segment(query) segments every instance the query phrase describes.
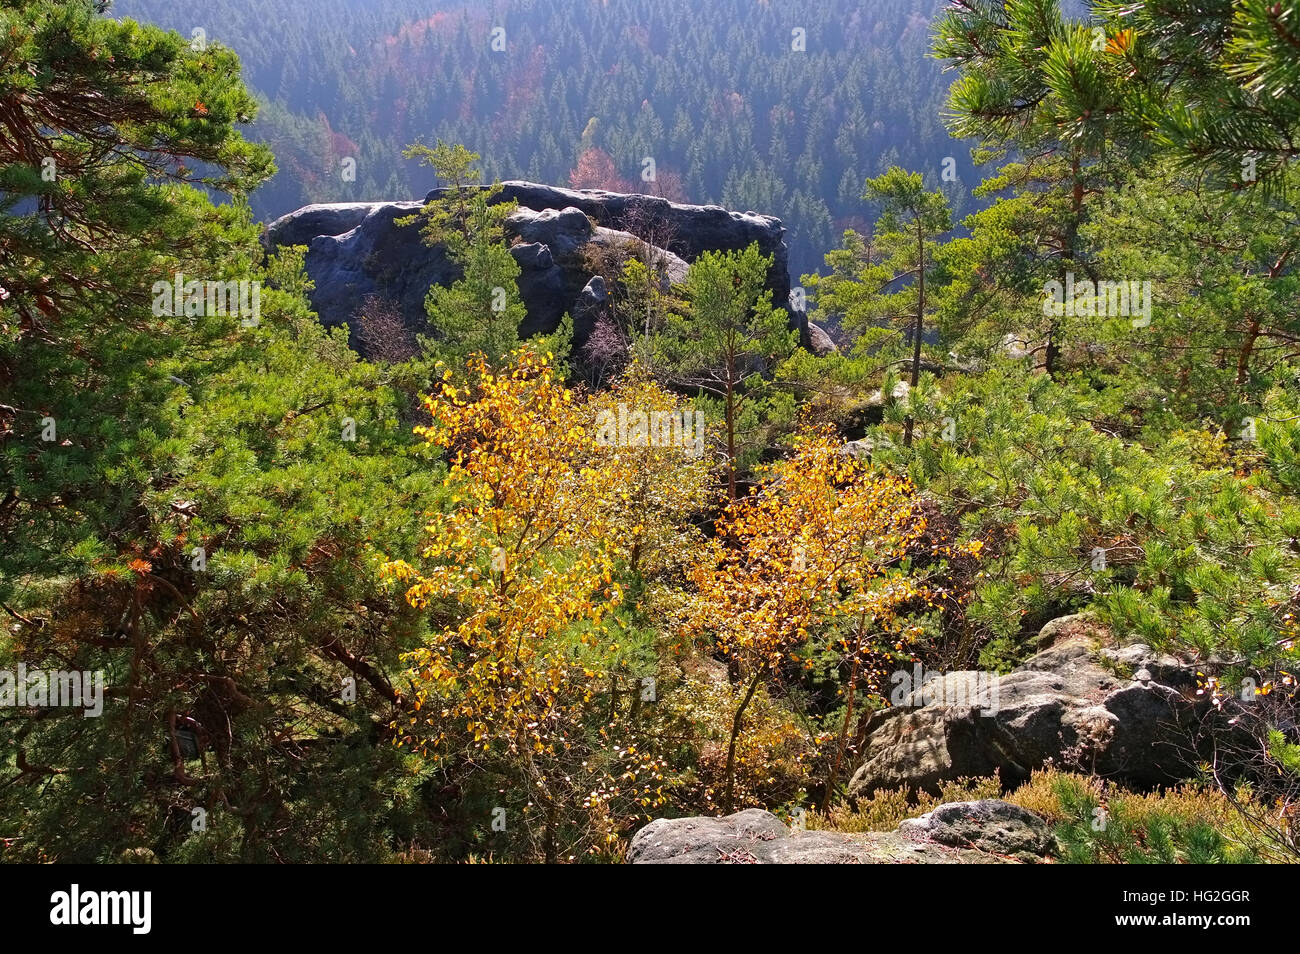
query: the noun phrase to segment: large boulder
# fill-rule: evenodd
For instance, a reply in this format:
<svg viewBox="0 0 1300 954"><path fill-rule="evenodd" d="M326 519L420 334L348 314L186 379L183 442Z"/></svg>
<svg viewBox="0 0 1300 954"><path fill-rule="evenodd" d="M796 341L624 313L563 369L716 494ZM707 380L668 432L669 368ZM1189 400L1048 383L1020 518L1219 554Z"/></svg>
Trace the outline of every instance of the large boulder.
<svg viewBox="0 0 1300 954"><path fill-rule="evenodd" d="M591 278L581 291L572 311L575 340L586 340L594 329L596 321L609 302L609 294L602 276L597 275Z"/></svg>
<svg viewBox="0 0 1300 954"><path fill-rule="evenodd" d="M809 349L816 355L822 357L839 352L838 348L833 339L827 331L813 322L808 322Z"/></svg>
<svg viewBox="0 0 1300 954"><path fill-rule="evenodd" d="M904 696L900 704L876 714L868 725L861 764L850 782L850 795L865 796L880 788L937 791L943 781L999 774L1006 784L1025 780L1031 772L1050 764L1095 773L1141 789L1179 781L1191 775L1199 758L1194 740L1208 704L1196 694L1196 670L1138 643L1118 649L1097 647L1097 630L1077 616L1040 634L1042 650L1008 675L951 673Z"/></svg>
<svg viewBox="0 0 1300 954"><path fill-rule="evenodd" d="M556 330L565 312L574 315L595 272L590 263L612 254L635 252L653 262L666 285L684 280L688 264L705 251L737 251L756 241L763 254L773 257L767 280L775 305L789 309L791 288L784 228L778 218L716 207L673 203L659 197L562 188L521 181L503 182L499 200L519 203L505 223L505 233L521 272L518 284L527 315L519 333L524 336ZM351 322L368 296L377 294L395 301L412 328L424 324L424 298L432 284L449 285L461 275L442 247L426 245L416 224L397 226L397 221L421 210L422 202L401 201L309 205L268 224L261 239L268 251L286 245L307 246L306 269L315 286L311 302L325 326ZM814 346L804 313L791 311L791 326L799 328L805 345ZM593 323L589 315L573 336L580 348ZM823 334L816 343L823 349L830 341ZM444 194L436 189L425 200Z"/></svg>
<svg viewBox="0 0 1300 954"><path fill-rule="evenodd" d="M1055 840L1045 820L1025 808L997 799L946 803L917 818L903 821L897 831L914 839L959 848L970 848L1028 862L1038 861L1055 851Z"/></svg>
<svg viewBox="0 0 1300 954"><path fill-rule="evenodd" d="M1047 822L1032 813L998 800L945 804L918 819L904 821L895 832L849 834L836 832L793 830L769 812L754 808L721 818L699 817L655 820L634 835L626 858L632 864L892 864L981 864L1044 860L1055 847Z"/></svg>

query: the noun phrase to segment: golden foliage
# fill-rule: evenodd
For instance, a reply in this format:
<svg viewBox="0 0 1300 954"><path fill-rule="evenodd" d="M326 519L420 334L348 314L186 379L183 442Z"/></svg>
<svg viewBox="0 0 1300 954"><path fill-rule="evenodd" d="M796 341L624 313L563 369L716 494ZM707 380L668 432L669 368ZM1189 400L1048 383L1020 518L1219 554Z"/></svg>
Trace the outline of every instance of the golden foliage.
<svg viewBox="0 0 1300 954"><path fill-rule="evenodd" d="M808 781L813 750L803 725L789 709L759 690L747 710L747 730L738 739L734 760L736 801L740 804L775 805L795 801ZM693 761L688 794L690 811L708 810L722 804L726 782L726 761L733 716L745 687L731 685L724 671L713 679L696 667L688 667L682 685L665 699L669 730L692 741Z"/></svg>
<svg viewBox="0 0 1300 954"><path fill-rule="evenodd" d="M882 789L865 798L859 798L854 806L844 802L836 803L827 814L809 813L809 828L853 833L870 832L887 832L895 830L901 821L928 813L944 803L997 798L1001 797L1001 780L995 775L990 777L963 778L942 782L938 795L925 792L910 793L905 789Z"/></svg>
<svg viewBox="0 0 1300 954"><path fill-rule="evenodd" d="M452 621L434 630L428 644L408 656L418 693L407 741L425 746L445 737L444 719L462 720L474 743L486 749L500 741L511 751L555 753L566 710L589 696L589 683L603 675L600 658L609 648L596 640L597 626L623 599L613 575L615 555L604 544L597 513L584 505L584 478L574 463L592 441L569 391L556 378L546 359L522 349L498 372L479 357L469 360L470 383L457 387L446 374L440 393L425 400L433 424L416 430L449 453L449 510L430 516L422 572L398 560L385 566L390 577L410 583L406 599L418 609L436 604ZM416 725L422 720L429 733L418 739Z"/></svg>
<svg viewBox="0 0 1300 954"><path fill-rule="evenodd" d="M679 627L683 638L698 643L711 636L720 650L735 660L745 685L734 710L726 773L725 807L733 807L736 754L745 711L762 682L797 660L796 653L813 637L829 634L838 618L855 620L848 638L840 627L837 639L856 661L872 642L872 633L895 626L901 606L925 594L897 565L926 528L910 484L897 476L873 474L866 463L842 452L830 429L807 429L796 441L794 456L775 464L760 491L732 503L717 524L718 535L689 573L698 593Z"/></svg>
<svg viewBox="0 0 1300 954"><path fill-rule="evenodd" d="M398 560L384 565L388 578L405 583L408 603L429 612L434 625L424 645L407 655L414 711L400 730L399 739L425 755L458 746L503 759L526 793L525 823L540 818L543 852L549 861L584 853L618 854L631 816L643 821L668 798L664 759L642 743L638 725L621 722L614 701L629 694L616 688L630 678L619 672L621 622L613 615L625 607L620 574L662 575L681 561L694 534L686 518L703 503L708 469L683 446L618 446L600 442L594 422L601 410L619 401L645 411L678 411L678 400L638 373L585 405L557 379L548 361L525 348L515 352L499 370L477 356L469 360L465 384L446 374L438 393L425 400L431 424L416 431L448 454L444 509L429 515L420 569Z"/></svg>
<svg viewBox="0 0 1300 954"><path fill-rule="evenodd" d="M651 580L674 575L698 546L702 534L689 521L709 504L710 474L707 459L682 443L658 444L651 440L632 445L595 441L583 458L584 481L590 500L610 534L609 546L631 571ZM678 397L660 387L637 363L608 389L592 396L582 410L589 427L597 434L602 419L624 413L677 416L686 408Z"/></svg>
<svg viewBox="0 0 1300 954"><path fill-rule="evenodd" d="M800 436L794 457L774 465L767 483L756 493L731 505L718 523L718 536L690 573L699 593L691 617L683 623L683 632L693 638L713 634L719 647L749 672L780 667L811 637L813 629L837 616L864 617L879 626L894 618L900 606L920 593L911 578L895 569L909 545L923 533L926 526L908 481L895 476L873 474L861 460L841 452L829 431L815 430Z"/></svg>

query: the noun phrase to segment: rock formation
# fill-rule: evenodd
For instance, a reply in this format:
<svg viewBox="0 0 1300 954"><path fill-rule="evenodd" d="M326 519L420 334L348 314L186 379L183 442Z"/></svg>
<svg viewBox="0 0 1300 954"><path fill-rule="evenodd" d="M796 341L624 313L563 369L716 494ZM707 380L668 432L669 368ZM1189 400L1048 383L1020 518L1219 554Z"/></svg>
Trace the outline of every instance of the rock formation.
<svg viewBox="0 0 1300 954"><path fill-rule="evenodd" d="M902 704L878 713L869 724L861 763L850 784L850 795L863 797L878 789L937 790L941 781L999 773L1005 784L1025 780L1032 771L1050 764L1096 774L1139 788L1177 782L1193 773L1197 758L1191 739L1207 705L1197 694L1195 670L1140 643L1117 649L1095 646L1102 630L1079 616L1050 622L1039 635L1039 652L1009 674L989 678L990 707L970 692L971 673L952 673L923 689L914 689ZM975 700L979 705L950 704L954 700Z"/></svg>
<svg viewBox="0 0 1300 954"><path fill-rule="evenodd" d="M593 298L606 292L590 286L594 275L589 265L593 254L620 246L648 253L668 283L682 280L688 264L703 252L739 250L756 241L762 253L773 258L767 281L774 303L789 310L791 287L784 227L777 218L718 207L677 204L658 197L561 188L511 180L503 184L500 200L519 203L506 223L506 235L521 272L518 285L528 315L519 333L523 336L555 330L565 312L574 317L574 346L582 346L594 322ZM426 246L416 225L398 226L395 221L420 210L422 202L407 201L321 204L304 207L269 224L263 235L264 248L301 244L307 247L306 270L316 286L311 300L322 322L330 326L350 321L368 295L379 294L394 300L411 327L423 325L425 295L432 284L448 285L459 277L459 269L439 246ZM835 347L821 329L810 330L802 311L791 311L792 327L799 327L804 345L821 352ZM425 200L443 195L442 190L433 190Z"/></svg>
<svg viewBox="0 0 1300 954"><path fill-rule="evenodd" d="M895 832L848 834L840 832L791 830L776 815L755 808L721 818L697 817L654 820L631 839L626 860L634 864L844 864L981 864L1043 861L1056 847L1047 822L1031 812L998 799L944 804L923 816L902 822Z"/></svg>

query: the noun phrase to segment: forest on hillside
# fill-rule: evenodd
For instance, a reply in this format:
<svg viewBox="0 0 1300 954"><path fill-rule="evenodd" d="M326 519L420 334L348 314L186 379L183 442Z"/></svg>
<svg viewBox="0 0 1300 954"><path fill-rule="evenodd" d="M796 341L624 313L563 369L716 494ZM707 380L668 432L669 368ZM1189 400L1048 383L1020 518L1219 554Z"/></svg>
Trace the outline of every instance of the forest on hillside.
<svg viewBox="0 0 1300 954"><path fill-rule="evenodd" d="M861 182L897 163L925 171L938 184L942 159L951 155L962 173L970 173L969 151L950 140L938 115L948 83L927 53L930 21L940 0L896 0L760 3L744 0L603 3L596 0L532 0L491 3L341 0L276 2L274 9L246 0L118 0L112 11L224 44L240 54L246 82L264 105L246 134L272 148L280 171L251 195L255 215L268 221L311 202L420 198L435 182L400 153L415 140L460 142L481 155L486 177L635 192L779 216L787 225L795 275L814 270L845 227L862 224ZM965 201L969 187L952 180L943 185L957 203ZM642 180L645 158L655 159L654 180ZM347 158L354 160L354 180L342 175Z"/></svg>
<svg viewBox="0 0 1300 954"><path fill-rule="evenodd" d="M773 4L714 3L662 30L673 3L590 5L591 29L550 32L574 7L544 0L511 4L510 39L539 57L488 66L471 14L413 20L415 4L340 4L335 32L300 29L323 9L286 0L282 22L254 29L235 2L207 45L99 0L3 0L0 25L0 860L19 863L634 862L670 843L706 862L753 863L774 843L829 845L833 860L1234 864L1300 861L1300 212L1300 0L1095 0L951 0L932 12L901 2L819 4L809 18L807 60L785 60L788 18ZM571 323L525 340L512 207L488 183L513 169L542 180L580 164L584 140L617 158L668 142L660 170L727 203L790 214L822 260L804 279L813 321L837 329L836 349L806 350L774 295L761 248L704 249L687 263L624 231L579 263L609 291L590 339L574 349ZM252 198L288 169L275 194L302 201L345 148L315 138L326 127L357 136L358 187L412 174L445 187L410 215L411 233L460 269L425 297L426 323L411 329L368 300L347 327L324 328L312 308L304 245L266 249ZM1031 833L1012 845L897 840L972 802ZM933 158L976 143L970 207L939 180ZM685 842L744 813L768 826L746 845ZM345 33L389 47L340 69ZM431 79L416 92L395 79L417 61Z"/></svg>

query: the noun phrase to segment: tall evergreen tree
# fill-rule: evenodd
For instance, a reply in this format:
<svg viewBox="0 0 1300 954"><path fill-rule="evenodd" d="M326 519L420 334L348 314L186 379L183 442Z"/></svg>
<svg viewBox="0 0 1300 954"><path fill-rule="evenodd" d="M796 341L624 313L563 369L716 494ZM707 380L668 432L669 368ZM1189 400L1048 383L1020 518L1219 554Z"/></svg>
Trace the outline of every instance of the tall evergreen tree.
<svg viewBox="0 0 1300 954"><path fill-rule="evenodd" d="M741 252L703 254L691 264L684 287L690 304L686 314L669 312L664 329L654 339L655 362L661 373L676 385L697 389L720 401L723 418L728 499L736 500L738 464L746 437L754 431L759 413L771 387L767 375L776 362L789 356L797 346L797 332L789 330L787 313L773 306L765 278L772 259L763 256L755 243Z"/></svg>
<svg viewBox="0 0 1300 954"><path fill-rule="evenodd" d="M1126 70L1121 52L1127 34L1108 39L1104 28L1064 19L1058 0L979 0L950 4L938 24L934 54L961 72L949 96L949 126L954 136L979 140L981 163L1015 154L996 179L998 189L1013 185L1024 191L1042 192L1044 202L1053 205L1055 227L1043 235L1058 262L1056 279L1064 283L1068 272L1087 264L1079 232L1087 220L1086 200L1117 177L1116 139L1136 148L1138 144L1122 136L1125 121L1120 90ZM1061 326L1049 322L1044 348L1044 368L1052 374L1061 351Z"/></svg>
<svg viewBox="0 0 1300 954"><path fill-rule="evenodd" d="M907 339L912 349L909 383L909 403L919 383L922 347L926 317L932 306L926 287L927 276L932 267L931 249L935 239L952 227L947 201L941 192L925 190L921 175L894 167L882 176L869 180L863 198L881 202L882 214L878 224L878 242L889 254L887 268L893 272L890 283L909 278L914 280L914 285L886 296L884 307L894 311L899 303L910 313ZM911 446L915 418L909 410L904 426L904 446Z"/></svg>
<svg viewBox="0 0 1300 954"><path fill-rule="evenodd" d="M518 329L527 314L516 284L521 271L504 242L504 223L516 203L499 202L500 186L481 187L476 163L482 158L459 144L452 145L439 141L433 148L420 144L409 146L406 153L431 167L440 180L449 183L440 195L428 201L420 216L403 219L401 223L420 221L426 241L444 246L449 257L462 268L462 276L449 286L432 285L426 297L426 313L439 338L429 348L454 368L463 367L465 356L479 352L496 365L519 344Z"/></svg>

